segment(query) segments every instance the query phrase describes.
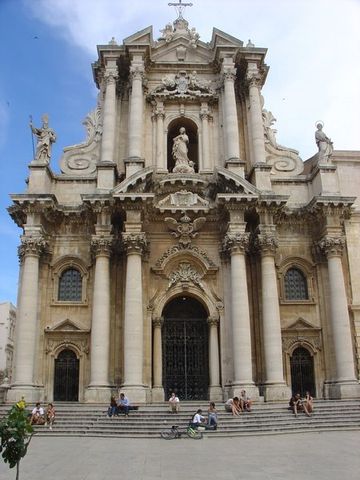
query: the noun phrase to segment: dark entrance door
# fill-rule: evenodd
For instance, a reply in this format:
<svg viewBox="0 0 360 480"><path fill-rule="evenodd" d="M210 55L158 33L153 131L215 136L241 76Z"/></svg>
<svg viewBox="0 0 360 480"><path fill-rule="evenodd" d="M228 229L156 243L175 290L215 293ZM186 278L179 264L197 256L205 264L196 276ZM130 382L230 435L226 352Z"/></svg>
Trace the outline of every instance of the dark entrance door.
<svg viewBox="0 0 360 480"><path fill-rule="evenodd" d="M175 391L181 400L202 400L208 397L209 374L208 357L208 336L207 315L205 310L199 302L189 297L178 297L169 303L163 311L164 321L162 340L163 354L163 378L165 394L168 397L172 391Z"/></svg>
<svg viewBox="0 0 360 480"><path fill-rule="evenodd" d="M54 401L78 401L79 381L79 361L77 358L75 353L71 350L62 350L55 362L54 387Z"/></svg>
<svg viewBox="0 0 360 480"><path fill-rule="evenodd" d="M302 347L300 347L295 349L291 358L291 371L292 391L294 394L299 393L303 396L307 390L310 392L312 396L316 396L315 388L314 369L313 358L308 350Z"/></svg>

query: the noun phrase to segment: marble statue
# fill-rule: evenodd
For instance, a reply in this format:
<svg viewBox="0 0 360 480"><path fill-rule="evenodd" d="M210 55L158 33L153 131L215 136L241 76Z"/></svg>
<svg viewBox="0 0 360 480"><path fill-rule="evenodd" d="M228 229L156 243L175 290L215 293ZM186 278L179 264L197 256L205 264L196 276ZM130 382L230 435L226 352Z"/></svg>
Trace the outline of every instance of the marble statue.
<svg viewBox="0 0 360 480"><path fill-rule="evenodd" d="M315 140L319 150L318 155L318 163L328 163L331 156L333 152L333 143L330 138L328 138L322 129L324 124L318 123L316 124L317 129L315 133Z"/></svg>
<svg viewBox="0 0 360 480"><path fill-rule="evenodd" d="M189 139L187 135L184 127L179 128L179 135L173 138L173 143L172 154L175 161L175 166L172 173L195 173L194 168L193 169L194 163L188 157L188 147Z"/></svg>
<svg viewBox="0 0 360 480"><path fill-rule="evenodd" d="M50 162L51 154L51 149L52 143L56 142L56 135L53 129L48 127L48 117L45 113L42 117L43 124L41 128L36 128L30 120L30 127L33 133L37 138L37 144L35 156L35 160L42 163L47 164Z"/></svg>
<svg viewBox="0 0 360 480"><path fill-rule="evenodd" d="M165 40L166 44L167 43L171 41L174 35L173 27L171 23L169 23L165 25L164 29L160 30L161 34L162 32L162 38L160 39Z"/></svg>

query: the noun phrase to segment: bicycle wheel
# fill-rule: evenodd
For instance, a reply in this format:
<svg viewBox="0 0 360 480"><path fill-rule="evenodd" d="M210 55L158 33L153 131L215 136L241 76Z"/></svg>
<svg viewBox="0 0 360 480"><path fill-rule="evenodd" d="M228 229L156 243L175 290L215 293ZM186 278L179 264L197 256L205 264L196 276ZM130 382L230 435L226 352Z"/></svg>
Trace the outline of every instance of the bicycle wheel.
<svg viewBox="0 0 360 480"><path fill-rule="evenodd" d="M160 434L163 439L170 440L175 439L177 435L175 430L171 429L172 430L165 430L160 433Z"/></svg>
<svg viewBox="0 0 360 480"><path fill-rule="evenodd" d="M191 427L188 427L186 431L187 434L189 438L196 439L202 439L203 437L203 433Z"/></svg>

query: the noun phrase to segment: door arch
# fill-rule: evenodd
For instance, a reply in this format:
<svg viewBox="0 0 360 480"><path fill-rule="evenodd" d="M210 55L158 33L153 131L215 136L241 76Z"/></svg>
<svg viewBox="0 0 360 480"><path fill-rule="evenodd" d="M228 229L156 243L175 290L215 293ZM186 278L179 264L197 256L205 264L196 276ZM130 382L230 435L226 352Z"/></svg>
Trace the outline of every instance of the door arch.
<svg viewBox="0 0 360 480"><path fill-rule="evenodd" d="M309 350L303 347L299 347L294 350L292 355L290 359L291 373L291 378L292 390L293 394L299 393L303 396L307 390L310 392L312 396L316 396L315 382L314 371L314 364L313 357L309 351Z"/></svg>
<svg viewBox="0 0 360 480"><path fill-rule="evenodd" d="M203 400L208 398L209 376L208 328L207 321L208 314L202 304L197 300L188 296L179 296L170 301L164 308L163 313L164 322L162 340L163 364L163 384L166 398L174 390L182 400Z"/></svg>
<svg viewBox="0 0 360 480"><path fill-rule="evenodd" d="M79 360L73 350L67 349L63 349L55 360L54 385L54 401L78 401L79 391Z"/></svg>

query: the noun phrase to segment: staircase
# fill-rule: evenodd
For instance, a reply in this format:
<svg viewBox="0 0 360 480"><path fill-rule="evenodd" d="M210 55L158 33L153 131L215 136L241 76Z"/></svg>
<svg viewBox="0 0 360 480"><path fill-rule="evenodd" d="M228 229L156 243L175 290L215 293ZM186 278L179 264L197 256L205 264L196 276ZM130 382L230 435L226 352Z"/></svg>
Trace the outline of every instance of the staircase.
<svg viewBox="0 0 360 480"><path fill-rule="evenodd" d="M166 403L139 406L139 410L130 412L129 417L121 416L111 418L107 417L107 405L95 405L72 403L59 403L55 405L57 414L55 423L51 432L46 426L34 426L36 434L40 436L75 436L104 437L159 438L161 431L169 428L173 425L186 426L192 415L198 408L202 408L205 415L209 404L205 402L181 402L181 410L179 414L170 414ZM287 404L255 404L252 413L244 413L238 417L234 417L229 413L225 412L223 405L218 404L218 429L214 431L204 431L206 437L221 437L292 433L314 431L349 430L360 430L360 400L319 400L314 402L314 413L310 418L301 413L296 417L287 408ZM0 419L9 409L9 405L0 405Z"/></svg>

